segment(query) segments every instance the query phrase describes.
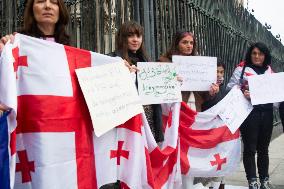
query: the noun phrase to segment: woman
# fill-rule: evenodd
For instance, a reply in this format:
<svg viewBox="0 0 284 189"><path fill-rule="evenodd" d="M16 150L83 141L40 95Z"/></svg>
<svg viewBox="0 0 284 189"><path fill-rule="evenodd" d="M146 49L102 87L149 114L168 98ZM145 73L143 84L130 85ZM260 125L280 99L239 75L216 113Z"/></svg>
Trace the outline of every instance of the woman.
<svg viewBox="0 0 284 189"><path fill-rule="evenodd" d="M243 123L240 128L242 138L244 145L243 158L243 162L249 186L249 189L270 189L268 169L269 167L269 160L268 149L271 137L273 126L273 104L262 104L260 105L255 105L252 111ZM246 98L250 100L250 95L249 88L247 80L249 75L271 74L272 72L270 65L271 63L271 57L270 52L266 45L262 43L258 42L251 45L247 51L244 63L243 61L235 70L227 86L227 89L230 89L237 85L241 88ZM257 166L259 175L260 183L260 188L257 179L256 170L255 155L257 151Z"/></svg>
<svg viewBox="0 0 284 189"><path fill-rule="evenodd" d="M34 37L40 38L57 42L66 45L70 45L70 38L66 31L66 27L69 21L69 15L66 7L63 0L28 0L25 7L24 16L23 27L20 32L20 33ZM11 34L5 36L1 38L0 44L0 48L1 52L8 40L13 40L14 36Z"/></svg>
<svg viewBox="0 0 284 189"><path fill-rule="evenodd" d="M174 36L169 50L163 55L159 58L160 63L161 62L172 62L172 56L175 55L189 56L193 56L197 55L197 49L196 40L194 36L191 32L183 31L178 31ZM212 84L211 88L210 88L209 92L198 92L182 91L182 100L188 104L190 108L197 111L201 111L201 106L205 100L209 99L210 96L213 96L218 93L220 87L216 84ZM206 178L201 178L197 177L193 179L183 178L183 183L184 187L191 188L193 187L193 183L197 183L201 182L204 184L208 183L208 179Z"/></svg>
<svg viewBox="0 0 284 189"><path fill-rule="evenodd" d="M41 38L46 40L53 41L63 44L68 45L70 44L70 38L66 31L66 27L69 21L69 15L66 7L63 0L28 0L25 7L24 16L23 27L20 32L20 33L28 35L34 37ZM0 43L0 53L5 45L10 39L12 43L14 39L14 34L10 34L5 36L1 38ZM0 104L0 111L8 110L5 106Z"/></svg>
<svg viewBox="0 0 284 189"><path fill-rule="evenodd" d="M194 36L191 32L188 32L178 31L173 38L173 40L169 50L163 55L159 58L160 63L161 62L172 62L172 56L175 55L189 56L193 56L197 55L197 53L196 40ZM219 86L216 84L212 84L211 89L210 87L209 93L205 92L197 92L183 91L182 94L182 100L188 104L191 108L197 110L197 111L201 111L201 104L211 96L215 95L219 90Z"/></svg>
<svg viewBox="0 0 284 189"><path fill-rule="evenodd" d="M144 36L143 27L136 22L132 21L127 22L123 23L118 32L116 38L116 51L109 54L111 56L118 56L124 59L129 63L128 67L132 70L136 68L137 62L147 62L149 59L146 53L143 40ZM162 142L164 138L162 128L162 114L161 105L157 104L151 105L145 105L143 106L148 122L153 134L156 141L158 142Z"/></svg>

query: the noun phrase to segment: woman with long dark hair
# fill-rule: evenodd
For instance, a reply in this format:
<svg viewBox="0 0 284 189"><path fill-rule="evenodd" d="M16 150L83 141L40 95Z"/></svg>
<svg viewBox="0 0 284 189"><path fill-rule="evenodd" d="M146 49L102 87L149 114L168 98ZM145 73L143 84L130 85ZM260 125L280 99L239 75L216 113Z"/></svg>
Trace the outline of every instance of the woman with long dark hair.
<svg viewBox="0 0 284 189"><path fill-rule="evenodd" d="M243 162L249 186L249 189L270 189L268 169L269 169L269 159L268 148L270 143L273 127L273 104L269 103L270 104L265 104L255 105L252 111L243 123L240 128L242 139L244 144L243 157ZM240 64L235 70L227 86L227 89L230 89L237 85L241 88L246 98L250 100L250 95L248 83L248 77L252 75L271 74L272 72L270 65L271 63L271 55L269 50L267 46L260 42L258 42L251 45L248 49L246 53L245 61ZM260 187L257 180L256 167L258 168L259 177L260 181ZM257 163L256 165L255 158L257 152Z"/></svg>
<svg viewBox="0 0 284 189"><path fill-rule="evenodd" d="M70 45L70 38L66 31L66 27L69 21L69 14L63 0L28 0L25 7L24 14L23 28L20 31L20 33L30 36L52 41L66 45ZM9 40L13 41L14 37L12 33L1 38L0 43L0 53L4 46ZM0 101L0 112L8 109L6 106L2 105Z"/></svg>
<svg viewBox="0 0 284 189"><path fill-rule="evenodd" d="M197 45L195 36L191 32L185 31L178 31L173 37L172 43L171 43L170 47L166 53L159 58L160 63L161 62L172 62L172 56L174 55L189 56L196 56L197 54ZM191 108L197 111L201 111L201 106L205 100L206 100L211 96L217 94L219 90L219 86L216 84L212 84L210 89L209 92L202 92L182 91L182 100L188 104Z"/></svg>
<svg viewBox="0 0 284 189"><path fill-rule="evenodd" d="M53 41L66 45L70 45L70 38L66 31L66 27L69 21L69 14L63 0L28 0L25 5L23 27L19 32L26 35ZM1 51L9 39L13 40L14 36L11 34L5 36L1 38L0 43L0 49Z"/></svg>
<svg viewBox="0 0 284 189"><path fill-rule="evenodd" d="M145 49L144 42L144 30L141 25L134 21L128 21L123 23L119 29L116 36L116 50L108 55L113 56L118 56L122 58L127 61L129 65L130 71L134 71L138 61L139 62L148 62L149 60ZM156 141L161 143L164 139L162 128L162 112L160 104L153 104L151 105L145 105L143 106L148 122L153 134Z"/></svg>

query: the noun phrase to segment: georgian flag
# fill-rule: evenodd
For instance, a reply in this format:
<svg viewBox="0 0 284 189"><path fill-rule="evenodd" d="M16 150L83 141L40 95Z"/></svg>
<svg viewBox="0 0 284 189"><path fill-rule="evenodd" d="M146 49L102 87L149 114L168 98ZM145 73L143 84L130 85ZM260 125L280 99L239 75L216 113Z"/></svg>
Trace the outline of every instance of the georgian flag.
<svg viewBox="0 0 284 189"><path fill-rule="evenodd" d="M15 170L10 178L12 185L15 180L15 188L97 188L92 123L81 91L75 73L75 69L80 68L93 66L97 59L101 63L112 62L113 58L83 50L61 45L50 41L46 41L17 34L14 43L7 45L1 55L0 73L0 101L13 109L8 121L10 133L16 128L17 137L16 148L10 155L16 157L16 161L13 165ZM15 172L15 179L12 177Z"/></svg>
<svg viewBox="0 0 284 189"><path fill-rule="evenodd" d="M118 59L91 52L17 34L14 43L7 45L1 55L0 72L0 101L12 109L7 121L8 129L9 161L11 188L21 188L49 189L54 188L85 188L95 189L105 184L112 183L119 179L123 188L156 188L181 188L181 175L206 176L222 176L233 170L232 163L237 162L238 157L239 134L232 135L227 128L216 115L207 115L191 111L184 103L168 104L163 105L163 112L165 135L165 141L158 145L154 139L144 114L136 115L125 123L98 138L93 135L93 128L87 107L75 74L75 69L113 62Z"/></svg>
<svg viewBox="0 0 284 189"><path fill-rule="evenodd" d="M182 174L186 176L203 177L218 177L225 176L233 172L239 164L241 155L241 144L239 130L232 134L228 128L220 118L219 116L212 113L203 112L199 112L193 117L194 112L184 103L182 103L180 118L180 125L181 155L181 164Z"/></svg>
<svg viewBox="0 0 284 189"><path fill-rule="evenodd" d="M95 137L94 149L95 153L98 187L102 186L108 183L113 183L120 179L122 188L149 189L153 188L158 189L162 188L167 189L180 187L181 183L181 176L179 158L178 122L180 103L175 103L173 104L165 104L163 108L165 117L167 118L165 134L167 139L163 142L161 149L157 144L152 134L146 118L145 114L140 114L132 118L124 124L121 125L100 137Z"/></svg>

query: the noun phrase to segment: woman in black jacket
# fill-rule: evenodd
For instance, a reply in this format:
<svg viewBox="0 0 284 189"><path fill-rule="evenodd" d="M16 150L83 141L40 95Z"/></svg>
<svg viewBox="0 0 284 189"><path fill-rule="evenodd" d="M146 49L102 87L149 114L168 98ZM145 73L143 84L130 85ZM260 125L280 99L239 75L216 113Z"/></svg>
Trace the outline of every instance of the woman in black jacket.
<svg viewBox="0 0 284 189"><path fill-rule="evenodd" d="M122 58L127 61L126 64L129 67L130 71L135 71L136 66L138 62L148 62L149 60L144 45L144 40L143 42L144 36L143 27L136 22L132 21L124 22L118 31L116 38L116 50L108 55L113 56L118 56ZM162 128L162 110L160 104L153 104L151 105L144 105L143 107L150 127L156 141L157 142L162 142L164 139ZM137 78L136 80L136 85L138 88Z"/></svg>

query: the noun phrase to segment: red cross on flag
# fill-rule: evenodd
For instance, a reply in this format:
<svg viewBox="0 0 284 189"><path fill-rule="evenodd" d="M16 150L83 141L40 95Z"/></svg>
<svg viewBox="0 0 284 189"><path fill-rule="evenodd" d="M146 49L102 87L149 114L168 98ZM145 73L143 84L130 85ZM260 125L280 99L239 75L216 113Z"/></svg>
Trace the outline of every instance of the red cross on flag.
<svg viewBox="0 0 284 189"><path fill-rule="evenodd" d="M226 162L226 158L222 159L220 158L220 154L216 154L214 155L215 159L214 161L210 161L211 165L213 166L217 165L217 171L222 169L222 164L225 164Z"/></svg>
<svg viewBox="0 0 284 189"><path fill-rule="evenodd" d="M147 149L145 145L145 131L148 127L146 119L143 114L139 114L118 127L109 131L105 134L99 137L95 137L94 143L94 147L96 162L96 168L98 188L108 183L113 183L119 180L123 183L123 188L135 188L139 189L146 188L152 188L153 182L151 172L151 168L149 164L149 159L147 159Z"/></svg>
<svg viewBox="0 0 284 189"><path fill-rule="evenodd" d="M122 157L126 159L128 159L129 155L129 151L125 150L122 149L124 141L118 141L118 149L116 150L111 150L110 153L110 158L113 159L111 158L116 158L117 160L117 165L120 165L120 158L122 158Z"/></svg>
<svg viewBox="0 0 284 189"><path fill-rule="evenodd" d="M17 46L15 49L14 47L12 51L15 62L14 60L14 71L16 72L16 76L17 74L19 65L20 66L26 66L26 67L28 66L27 61L27 56L19 56L19 49Z"/></svg>
<svg viewBox="0 0 284 189"><path fill-rule="evenodd" d="M28 159L26 150L22 150L24 151L19 151L17 152L19 161L20 162L16 164L16 172L21 172L22 176L22 181L23 183L32 181L31 180L31 173L29 172L35 172L34 161L29 161Z"/></svg>

